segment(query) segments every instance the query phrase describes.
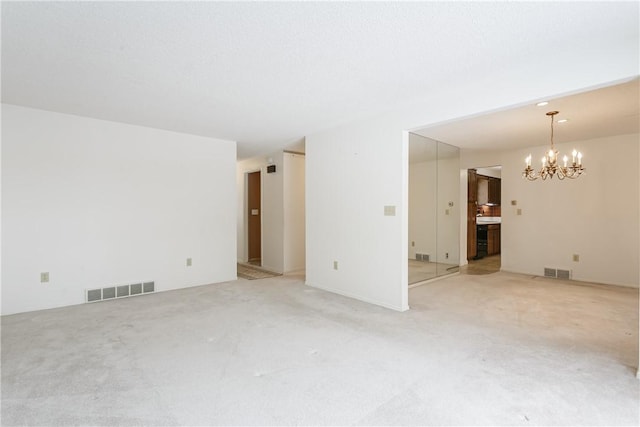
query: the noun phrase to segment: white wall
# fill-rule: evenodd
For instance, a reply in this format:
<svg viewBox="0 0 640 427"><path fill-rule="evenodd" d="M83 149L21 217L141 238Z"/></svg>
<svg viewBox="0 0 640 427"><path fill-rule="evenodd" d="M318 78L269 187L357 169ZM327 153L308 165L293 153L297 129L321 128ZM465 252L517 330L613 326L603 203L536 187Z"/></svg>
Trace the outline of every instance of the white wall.
<svg viewBox="0 0 640 427"><path fill-rule="evenodd" d="M383 121L372 120L365 123L356 123L306 137L307 224L306 228L307 256L306 282L310 285L398 310L407 310L407 216L406 193L408 170L408 136L399 125ZM384 206L395 206L396 216L384 216ZM338 270L334 269L334 261L338 262Z"/></svg>
<svg viewBox="0 0 640 427"><path fill-rule="evenodd" d="M521 178L525 157L529 154L543 153L548 147L541 146L503 153L502 188L504 205L502 209L502 270L541 275L544 267L571 269L575 280L638 287L639 283L637 264L639 253L639 186L638 159L639 134L634 134L556 145L560 153L570 153L574 147L584 153L585 175L576 180L553 180L529 182ZM580 254L580 262L572 262L572 254ZM510 200L517 200L517 206L510 206ZM522 215L516 215L518 209L522 209Z"/></svg>
<svg viewBox="0 0 640 427"><path fill-rule="evenodd" d="M84 289L153 280L158 291L162 291L235 279L235 211L229 208L235 204L236 192L233 182L236 151L235 142L213 139L8 105L2 105L2 229L2 314L7 314L84 303ZM50 283L40 283L40 272L50 272ZM187 257L193 258L193 267L186 267Z"/></svg>
<svg viewBox="0 0 640 427"><path fill-rule="evenodd" d="M388 113L306 136L307 173L307 284L398 310L408 309L407 275L408 239L408 131L463 117L525 105L541 99L550 98L610 84L637 74L637 41L631 45L620 49L607 51L607 67L593 67L603 61L587 49L573 52L571 58L556 57L553 76L547 72L546 65L537 58L525 57L505 68L477 71L473 78L453 86L434 88L429 98L391 107ZM382 214L384 205L396 205L397 217L387 217ZM503 180L506 173L502 159L496 161L473 163L487 165L503 165ZM466 204L460 196L460 215L464 218ZM333 261L339 261L339 270L333 270ZM503 190L503 199L510 200L511 196ZM582 277L583 272L577 272L577 277ZM629 54L636 59L629 61Z"/></svg>
<svg viewBox="0 0 640 427"><path fill-rule="evenodd" d="M271 271L280 272L284 272L284 208L283 177L284 161L282 151L270 155L272 164L276 166L276 173L266 173L266 164L264 168L265 172L261 174L262 186L263 191L262 196L262 237L263 241L262 256L262 267Z"/></svg>
<svg viewBox="0 0 640 427"><path fill-rule="evenodd" d="M523 179L524 158L529 154L545 153L546 145L502 152L476 153L463 150L463 169L482 162L502 163L502 199L501 254L502 270L542 276L544 266L572 270L574 280L638 287L639 280L635 260L639 255L638 227L639 209L638 188L640 179L637 166L639 136L634 134L555 145L561 153L570 153L574 147L583 152L586 174L576 180L551 180L530 182ZM572 254L580 254L580 262L572 262ZM511 206L511 200L516 200L517 206ZM522 209L522 215L517 215L517 209Z"/></svg>
<svg viewBox="0 0 640 427"><path fill-rule="evenodd" d="M305 268L305 175L305 156L300 154L288 153L284 153L283 158L283 190L284 236L283 240L284 258L284 272L291 272L301 270Z"/></svg>
<svg viewBox="0 0 640 427"><path fill-rule="evenodd" d="M501 169L497 168L476 167L477 173L477 174L491 177L500 178L501 178Z"/></svg>
<svg viewBox="0 0 640 427"><path fill-rule="evenodd" d="M280 151L266 156L243 160L237 163L236 183L238 191L237 206L237 261L246 262L248 258L247 247L247 231L248 212L246 208L247 173L261 170L262 238L262 268L281 273L302 270L305 266L305 246L304 223L305 219L304 198L304 156ZM267 173L267 165L276 165L276 173Z"/></svg>

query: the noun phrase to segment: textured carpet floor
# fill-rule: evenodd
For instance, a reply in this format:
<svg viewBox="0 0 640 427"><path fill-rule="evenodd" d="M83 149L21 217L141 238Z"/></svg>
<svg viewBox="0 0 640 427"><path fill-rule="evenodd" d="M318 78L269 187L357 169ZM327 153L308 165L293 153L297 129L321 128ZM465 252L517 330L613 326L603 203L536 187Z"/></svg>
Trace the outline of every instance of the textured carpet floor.
<svg viewBox="0 0 640 427"><path fill-rule="evenodd" d="M301 277L284 276L256 281L245 280L2 317L2 425L77 426L337 425L638 425L639 382L634 373L638 358L638 290L615 287L579 285L560 281L500 273L482 276L458 275L409 290L411 311L400 313L305 286Z"/></svg>
<svg viewBox="0 0 640 427"><path fill-rule="evenodd" d="M465 274L479 275L490 274L500 271L501 265L501 255L491 255L478 260L470 260L467 265L461 267L461 272Z"/></svg>

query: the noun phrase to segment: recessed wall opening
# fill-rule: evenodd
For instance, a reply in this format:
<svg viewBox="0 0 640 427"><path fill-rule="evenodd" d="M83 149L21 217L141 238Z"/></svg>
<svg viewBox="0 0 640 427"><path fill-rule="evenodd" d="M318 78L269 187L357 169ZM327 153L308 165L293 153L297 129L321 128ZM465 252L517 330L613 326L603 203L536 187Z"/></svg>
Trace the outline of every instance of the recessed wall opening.
<svg viewBox="0 0 640 427"><path fill-rule="evenodd" d="M239 161L237 166L238 202L238 242L237 253L238 271L242 270L245 275L245 267L278 274L305 274L305 156L304 152L283 150L268 155Z"/></svg>
<svg viewBox="0 0 640 427"><path fill-rule="evenodd" d="M501 195L501 166L492 166L488 167L475 167L467 170L467 246L466 259L468 263L462 271L469 274L487 274L499 271L501 266L501 224L502 220Z"/></svg>

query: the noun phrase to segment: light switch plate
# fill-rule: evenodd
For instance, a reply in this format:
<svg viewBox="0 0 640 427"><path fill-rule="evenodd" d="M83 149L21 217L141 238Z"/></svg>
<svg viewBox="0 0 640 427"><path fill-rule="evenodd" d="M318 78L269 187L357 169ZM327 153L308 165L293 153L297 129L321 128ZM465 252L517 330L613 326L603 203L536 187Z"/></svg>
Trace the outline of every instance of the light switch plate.
<svg viewBox="0 0 640 427"><path fill-rule="evenodd" d="M394 205L388 205L384 206L384 215L387 216L395 216L396 214L396 206Z"/></svg>

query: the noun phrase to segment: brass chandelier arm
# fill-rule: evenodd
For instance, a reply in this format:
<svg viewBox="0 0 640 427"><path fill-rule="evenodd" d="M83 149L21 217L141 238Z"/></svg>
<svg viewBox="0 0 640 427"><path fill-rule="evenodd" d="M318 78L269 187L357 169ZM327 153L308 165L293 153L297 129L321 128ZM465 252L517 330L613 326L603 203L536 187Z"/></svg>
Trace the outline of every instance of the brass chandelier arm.
<svg viewBox="0 0 640 427"><path fill-rule="evenodd" d="M550 128L550 149L541 160L542 166L537 173L531 166L531 154L525 159L526 165L522 175L528 180L533 181L542 178L542 180L551 179L556 175L559 180L570 179L576 179L584 173L584 169L582 165L582 154L574 149L572 153L573 158L570 166L568 163L568 156L563 157L564 166L559 164L559 154L554 145L554 116L558 114L558 111L550 111L545 114L551 118Z"/></svg>

